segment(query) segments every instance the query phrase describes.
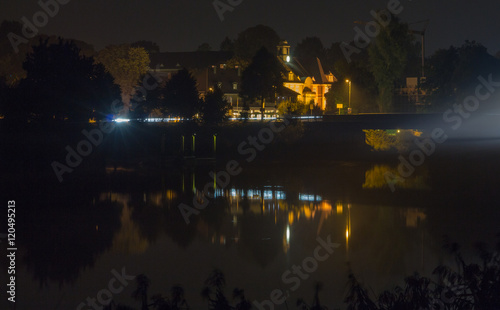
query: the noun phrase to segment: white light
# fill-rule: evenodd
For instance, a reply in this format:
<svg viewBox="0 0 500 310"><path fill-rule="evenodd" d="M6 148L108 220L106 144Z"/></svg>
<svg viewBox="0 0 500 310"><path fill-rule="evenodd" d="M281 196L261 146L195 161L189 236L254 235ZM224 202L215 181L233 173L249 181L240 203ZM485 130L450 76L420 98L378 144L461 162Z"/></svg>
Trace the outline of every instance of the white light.
<svg viewBox="0 0 500 310"><path fill-rule="evenodd" d="M286 61L289 62L290 62L290 56L287 55L286 57Z"/></svg>
<svg viewBox="0 0 500 310"><path fill-rule="evenodd" d="M129 119L118 118L114 120L116 121L114 122L120 123L124 122L128 122L131 120Z"/></svg>

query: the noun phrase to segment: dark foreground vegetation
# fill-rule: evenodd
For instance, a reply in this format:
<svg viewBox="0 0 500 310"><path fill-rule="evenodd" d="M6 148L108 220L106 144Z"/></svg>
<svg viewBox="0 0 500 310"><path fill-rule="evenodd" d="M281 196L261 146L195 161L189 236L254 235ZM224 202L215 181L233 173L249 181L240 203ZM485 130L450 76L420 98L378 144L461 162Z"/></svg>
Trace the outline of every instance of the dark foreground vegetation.
<svg viewBox="0 0 500 310"><path fill-rule="evenodd" d="M476 245L477 255L477 262L466 262L461 253L458 244L446 241L444 246L454 258L457 264L455 268L443 265L437 266L433 272L433 278L423 277L417 274L404 278L404 286L397 286L376 296L366 285L359 283L355 276L355 272L350 273L347 285L347 291L344 301L348 310L388 310L467 309L487 310L500 309L500 241L493 250L483 243ZM219 270L214 270L207 279L201 292L202 297L207 301L207 309L227 310L232 309L245 310L254 307L251 302L245 295L243 289L235 288L230 298L226 296L224 273ZM172 287L169 295L165 296L158 294L148 297L150 282L146 275L138 275L136 279L136 289L133 293L133 297L141 303L141 310L153 309L163 310L191 309L181 286ZM320 300L320 292L323 288L320 282L315 285L313 298L303 299L287 302L291 305L296 304L296 309L309 310L329 309L327 305L322 304ZM105 309L112 310L139 309L111 302Z"/></svg>

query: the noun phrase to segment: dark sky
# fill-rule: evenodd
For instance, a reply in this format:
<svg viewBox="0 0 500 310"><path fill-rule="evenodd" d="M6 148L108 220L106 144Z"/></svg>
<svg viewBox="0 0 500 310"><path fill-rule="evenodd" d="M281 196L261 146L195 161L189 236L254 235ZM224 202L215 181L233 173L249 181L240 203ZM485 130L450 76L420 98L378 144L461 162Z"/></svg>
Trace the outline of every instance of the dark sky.
<svg viewBox="0 0 500 310"><path fill-rule="evenodd" d="M230 12L225 12L224 21L220 20L213 6L213 0L69 0L41 31L43 33L82 40L92 44L97 50L109 44L128 43L143 39L157 42L163 51L186 51L195 50L202 42L208 42L214 49L218 49L220 42L227 36L234 38L244 29L261 23L274 28L281 38L289 41L293 46L307 36L319 36L327 48L334 41L352 41L354 37L354 27L365 27L354 23L354 21L371 21L370 11L386 7L389 0L314 0L306 1L288 0L244 0ZM426 41L428 54L439 48L445 48L451 45L460 46L466 39L475 40L485 45L490 53L494 54L500 51L500 0L465 1L439 0L402 0L403 12L398 16L405 22L413 22L430 19L427 29ZM7 19L20 20L23 15L31 19L40 8L37 0L0 0L0 20ZM414 24L412 28L420 31L424 24ZM219 0L225 3L229 0Z"/></svg>

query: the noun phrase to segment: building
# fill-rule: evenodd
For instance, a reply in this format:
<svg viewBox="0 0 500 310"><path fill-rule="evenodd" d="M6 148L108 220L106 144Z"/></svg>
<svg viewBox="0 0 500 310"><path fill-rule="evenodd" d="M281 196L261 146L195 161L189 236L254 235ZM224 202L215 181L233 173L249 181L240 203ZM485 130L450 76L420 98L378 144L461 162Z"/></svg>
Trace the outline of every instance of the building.
<svg viewBox="0 0 500 310"><path fill-rule="evenodd" d="M238 67L230 68L227 64L233 56L233 52L212 51L196 52L169 52L150 54L151 64L150 72L165 81L169 80L174 74L183 68L189 69L197 81L197 88L201 98L214 87L220 87L231 105L234 116L239 115L243 108L242 100L239 95L241 88L241 79L242 69ZM331 72L325 74L320 60L316 58L314 66L310 66L306 69L297 58L290 56L290 47L286 41L282 41L277 47L277 57L283 68L283 77L285 89L284 93L278 98L278 102L266 102L265 114L273 114L277 113L276 105L283 100L301 101L316 106L323 110L327 107L325 95L331 88L331 84L337 80ZM249 106L251 115L260 114L260 105Z"/></svg>
<svg viewBox="0 0 500 310"><path fill-rule="evenodd" d="M297 58L290 55L290 47L287 41L281 41L277 48L277 56L280 63L283 66L285 74L284 79L284 86L295 94L297 100L301 101L307 104L311 104L323 110L326 110L326 100L325 95L331 88L331 84L337 81L336 77L330 72L326 74L318 57L313 63L315 64L305 68ZM289 92L287 92L289 97L290 97Z"/></svg>

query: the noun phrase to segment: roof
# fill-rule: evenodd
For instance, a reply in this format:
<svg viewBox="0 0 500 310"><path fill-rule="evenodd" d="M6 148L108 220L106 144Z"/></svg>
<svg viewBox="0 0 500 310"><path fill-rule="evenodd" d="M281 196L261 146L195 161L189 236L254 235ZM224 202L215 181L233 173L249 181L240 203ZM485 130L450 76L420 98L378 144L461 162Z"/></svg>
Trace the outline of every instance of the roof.
<svg viewBox="0 0 500 310"><path fill-rule="evenodd" d="M215 66L217 67L203 70L197 70L194 75L197 81L199 91L206 91L210 88L215 86L217 83L221 83L221 90L225 93L238 93L242 89L240 84L241 79L238 69L230 68L220 68L220 66ZM237 89L233 89L233 83L237 83Z"/></svg>
<svg viewBox="0 0 500 310"><path fill-rule="evenodd" d="M286 62L282 60L282 59L278 57L279 61L286 71L290 72L290 71L300 78L301 81L304 81L306 77L310 77L318 84L327 84L331 83L326 76L322 66L321 62L318 57L312 66L305 68L299 60L295 57L292 58L290 62ZM336 80L336 78L333 79Z"/></svg>
<svg viewBox="0 0 500 310"><path fill-rule="evenodd" d="M150 55L151 64L150 65L151 68L166 69L182 68L193 69L201 69L224 63L225 63L234 56L232 52L218 51L197 51L193 52L169 52L155 53Z"/></svg>

